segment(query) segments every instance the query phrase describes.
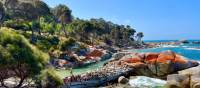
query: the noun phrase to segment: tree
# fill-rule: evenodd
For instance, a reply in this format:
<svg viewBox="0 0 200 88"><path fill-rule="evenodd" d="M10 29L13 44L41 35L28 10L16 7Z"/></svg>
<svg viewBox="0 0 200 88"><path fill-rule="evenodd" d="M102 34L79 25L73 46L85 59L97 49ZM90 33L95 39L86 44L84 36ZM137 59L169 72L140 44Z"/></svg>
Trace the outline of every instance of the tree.
<svg viewBox="0 0 200 88"><path fill-rule="evenodd" d="M52 10L54 11L52 11L54 15L57 19L58 22L61 23L62 27L63 32L64 31L66 37L67 35L67 33L65 29L65 24L71 23L72 21L72 17L71 13L72 11L65 5L61 5L61 4L57 6Z"/></svg>
<svg viewBox="0 0 200 88"><path fill-rule="evenodd" d="M143 41L141 39L144 37L143 32L138 32L136 36L138 42L141 43Z"/></svg>
<svg viewBox="0 0 200 88"><path fill-rule="evenodd" d="M0 28L3 21L3 17L4 19L5 14L3 6L3 5L0 1Z"/></svg>
<svg viewBox="0 0 200 88"><path fill-rule="evenodd" d="M8 88L4 82L5 79L12 77L16 77L20 79L20 80L18 83L14 88L18 88L22 87L25 80L30 78L31 79L36 76L39 75L42 70L45 69L45 66L48 62L49 56L46 54L42 52L33 46L21 35L14 31L12 30L14 29L2 28L4 29L0 29L0 50L1 48L0 55L0 87L4 87Z"/></svg>

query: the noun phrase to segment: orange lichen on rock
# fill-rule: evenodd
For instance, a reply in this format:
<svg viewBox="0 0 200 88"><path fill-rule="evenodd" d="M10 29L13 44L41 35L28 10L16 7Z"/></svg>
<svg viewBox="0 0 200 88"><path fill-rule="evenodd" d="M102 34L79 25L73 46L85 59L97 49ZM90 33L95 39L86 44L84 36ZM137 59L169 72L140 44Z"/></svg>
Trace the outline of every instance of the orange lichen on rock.
<svg viewBox="0 0 200 88"><path fill-rule="evenodd" d="M128 63L133 63L142 62L142 59L140 57L136 56L133 56L135 57L124 59L123 61L127 62Z"/></svg>
<svg viewBox="0 0 200 88"><path fill-rule="evenodd" d="M170 61L174 61L176 56L174 52L170 51L164 51L166 52L161 52L158 57L157 60L158 63L165 63Z"/></svg>
<svg viewBox="0 0 200 88"><path fill-rule="evenodd" d="M185 64L189 61L187 60L181 56L176 54L176 56L174 60L175 63L180 63Z"/></svg>
<svg viewBox="0 0 200 88"><path fill-rule="evenodd" d="M95 50L93 51L86 56L90 57L101 57L103 54L103 52L98 50Z"/></svg>
<svg viewBox="0 0 200 88"><path fill-rule="evenodd" d="M145 56L145 62L148 63L155 63L158 57L159 53L146 53Z"/></svg>
<svg viewBox="0 0 200 88"><path fill-rule="evenodd" d="M145 63L141 62L137 62L135 63L126 63L127 65L135 68L141 67L145 67L147 65Z"/></svg>

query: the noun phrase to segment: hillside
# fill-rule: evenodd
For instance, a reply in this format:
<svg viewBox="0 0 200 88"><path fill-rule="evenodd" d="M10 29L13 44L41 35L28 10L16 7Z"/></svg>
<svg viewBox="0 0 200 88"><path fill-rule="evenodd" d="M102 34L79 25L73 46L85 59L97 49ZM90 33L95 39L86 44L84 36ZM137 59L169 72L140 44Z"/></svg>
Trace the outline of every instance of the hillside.
<svg viewBox="0 0 200 88"><path fill-rule="evenodd" d="M49 8L47 4L40 0L0 0L0 21L1 25L0 34L0 47L2 50L0 53L0 61L1 71L9 75L0 74L0 86L7 87L4 82L8 78L17 77L18 81L17 85L13 86L13 88L18 88L23 87L23 84L27 84L26 80L33 80L33 84L27 85L25 87L29 86L46 87L55 87L53 88L59 87L63 83L61 79L55 74L56 70L60 70L60 68L68 69L78 67L87 66L110 58L112 54L124 48L130 47L133 48L142 48L144 47L143 43L140 39L144 36L142 32L136 32L136 30L130 26L126 25L116 24L110 21L107 21L102 18L81 19L72 15L72 10L65 5L59 5L53 8ZM16 69L16 71L12 71L12 69ZM12 87L9 84L8 87Z"/></svg>

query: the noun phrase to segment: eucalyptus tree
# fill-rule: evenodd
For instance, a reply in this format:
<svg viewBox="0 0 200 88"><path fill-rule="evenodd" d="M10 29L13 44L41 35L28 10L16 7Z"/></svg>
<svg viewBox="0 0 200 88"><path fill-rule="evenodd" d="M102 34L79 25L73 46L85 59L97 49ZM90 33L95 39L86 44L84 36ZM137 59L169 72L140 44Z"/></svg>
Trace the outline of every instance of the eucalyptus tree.
<svg viewBox="0 0 200 88"><path fill-rule="evenodd" d="M66 37L67 37L67 33L65 29L65 25L71 23L72 22L72 18L73 18L71 14L72 11L65 5L59 4L61 5L56 6L52 11L52 12L57 19L57 22L61 23L62 27L62 29L64 32Z"/></svg>
<svg viewBox="0 0 200 88"><path fill-rule="evenodd" d="M142 41L142 39L144 36L143 32L138 32L136 35L137 40L140 44Z"/></svg>
<svg viewBox="0 0 200 88"><path fill-rule="evenodd" d="M11 29L4 28L0 30L0 50L1 48L0 55L0 87L4 87L8 88L8 86L4 83L6 78L7 79L12 77L16 77L21 80L17 83L14 88L19 88L23 87L25 83L24 82L25 80L34 78L37 74L38 76L42 70L45 69L45 66L48 62L49 56L36 48L29 43L24 37Z"/></svg>
<svg viewBox="0 0 200 88"><path fill-rule="evenodd" d="M4 15L5 17L5 12L3 6L3 5L0 1L0 28L3 21Z"/></svg>

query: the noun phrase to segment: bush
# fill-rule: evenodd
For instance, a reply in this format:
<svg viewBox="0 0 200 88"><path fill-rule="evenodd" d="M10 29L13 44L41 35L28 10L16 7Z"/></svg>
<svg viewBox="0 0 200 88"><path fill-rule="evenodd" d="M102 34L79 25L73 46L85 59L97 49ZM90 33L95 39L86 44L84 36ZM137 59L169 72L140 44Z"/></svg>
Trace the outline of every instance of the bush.
<svg viewBox="0 0 200 88"><path fill-rule="evenodd" d="M47 40L38 40L36 44L36 46L40 49L44 51L48 51L51 47L52 46L51 43Z"/></svg>
<svg viewBox="0 0 200 88"><path fill-rule="evenodd" d="M59 45L59 49L62 51L70 50L72 46L74 46L76 42L73 38L68 38L67 40L63 41L61 41Z"/></svg>
<svg viewBox="0 0 200 88"><path fill-rule="evenodd" d="M50 36L47 38L42 36L38 36L38 41L36 42L36 46L40 49L44 51L48 51L53 48L54 48L58 45L60 40L59 41L58 37L54 36Z"/></svg>
<svg viewBox="0 0 200 88"><path fill-rule="evenodd" d="M25 37L19 34L12 29L5 28L1 28L3 29L0 29L0 75L1 79L0 80L3 80L12 77L17 77L19 78L21 82L16 86L18 88L22 86L23 86L24 79L25 80L29 78L35 77L35 76L40 74L41 71L45 69L45 67L49 60L49 56L38 49L29 43Z"/></svg>
<svg viewBox="0 0 200 88"><path fill-rule="evenodd" d="M41 82L37 84L41 84L43 88L58 88L62 85L64 84L63 80L58 77L60 76L58 76L53 68L49 68L43 71L42 72L42 73L39 77L40 81Z"/></svg>

